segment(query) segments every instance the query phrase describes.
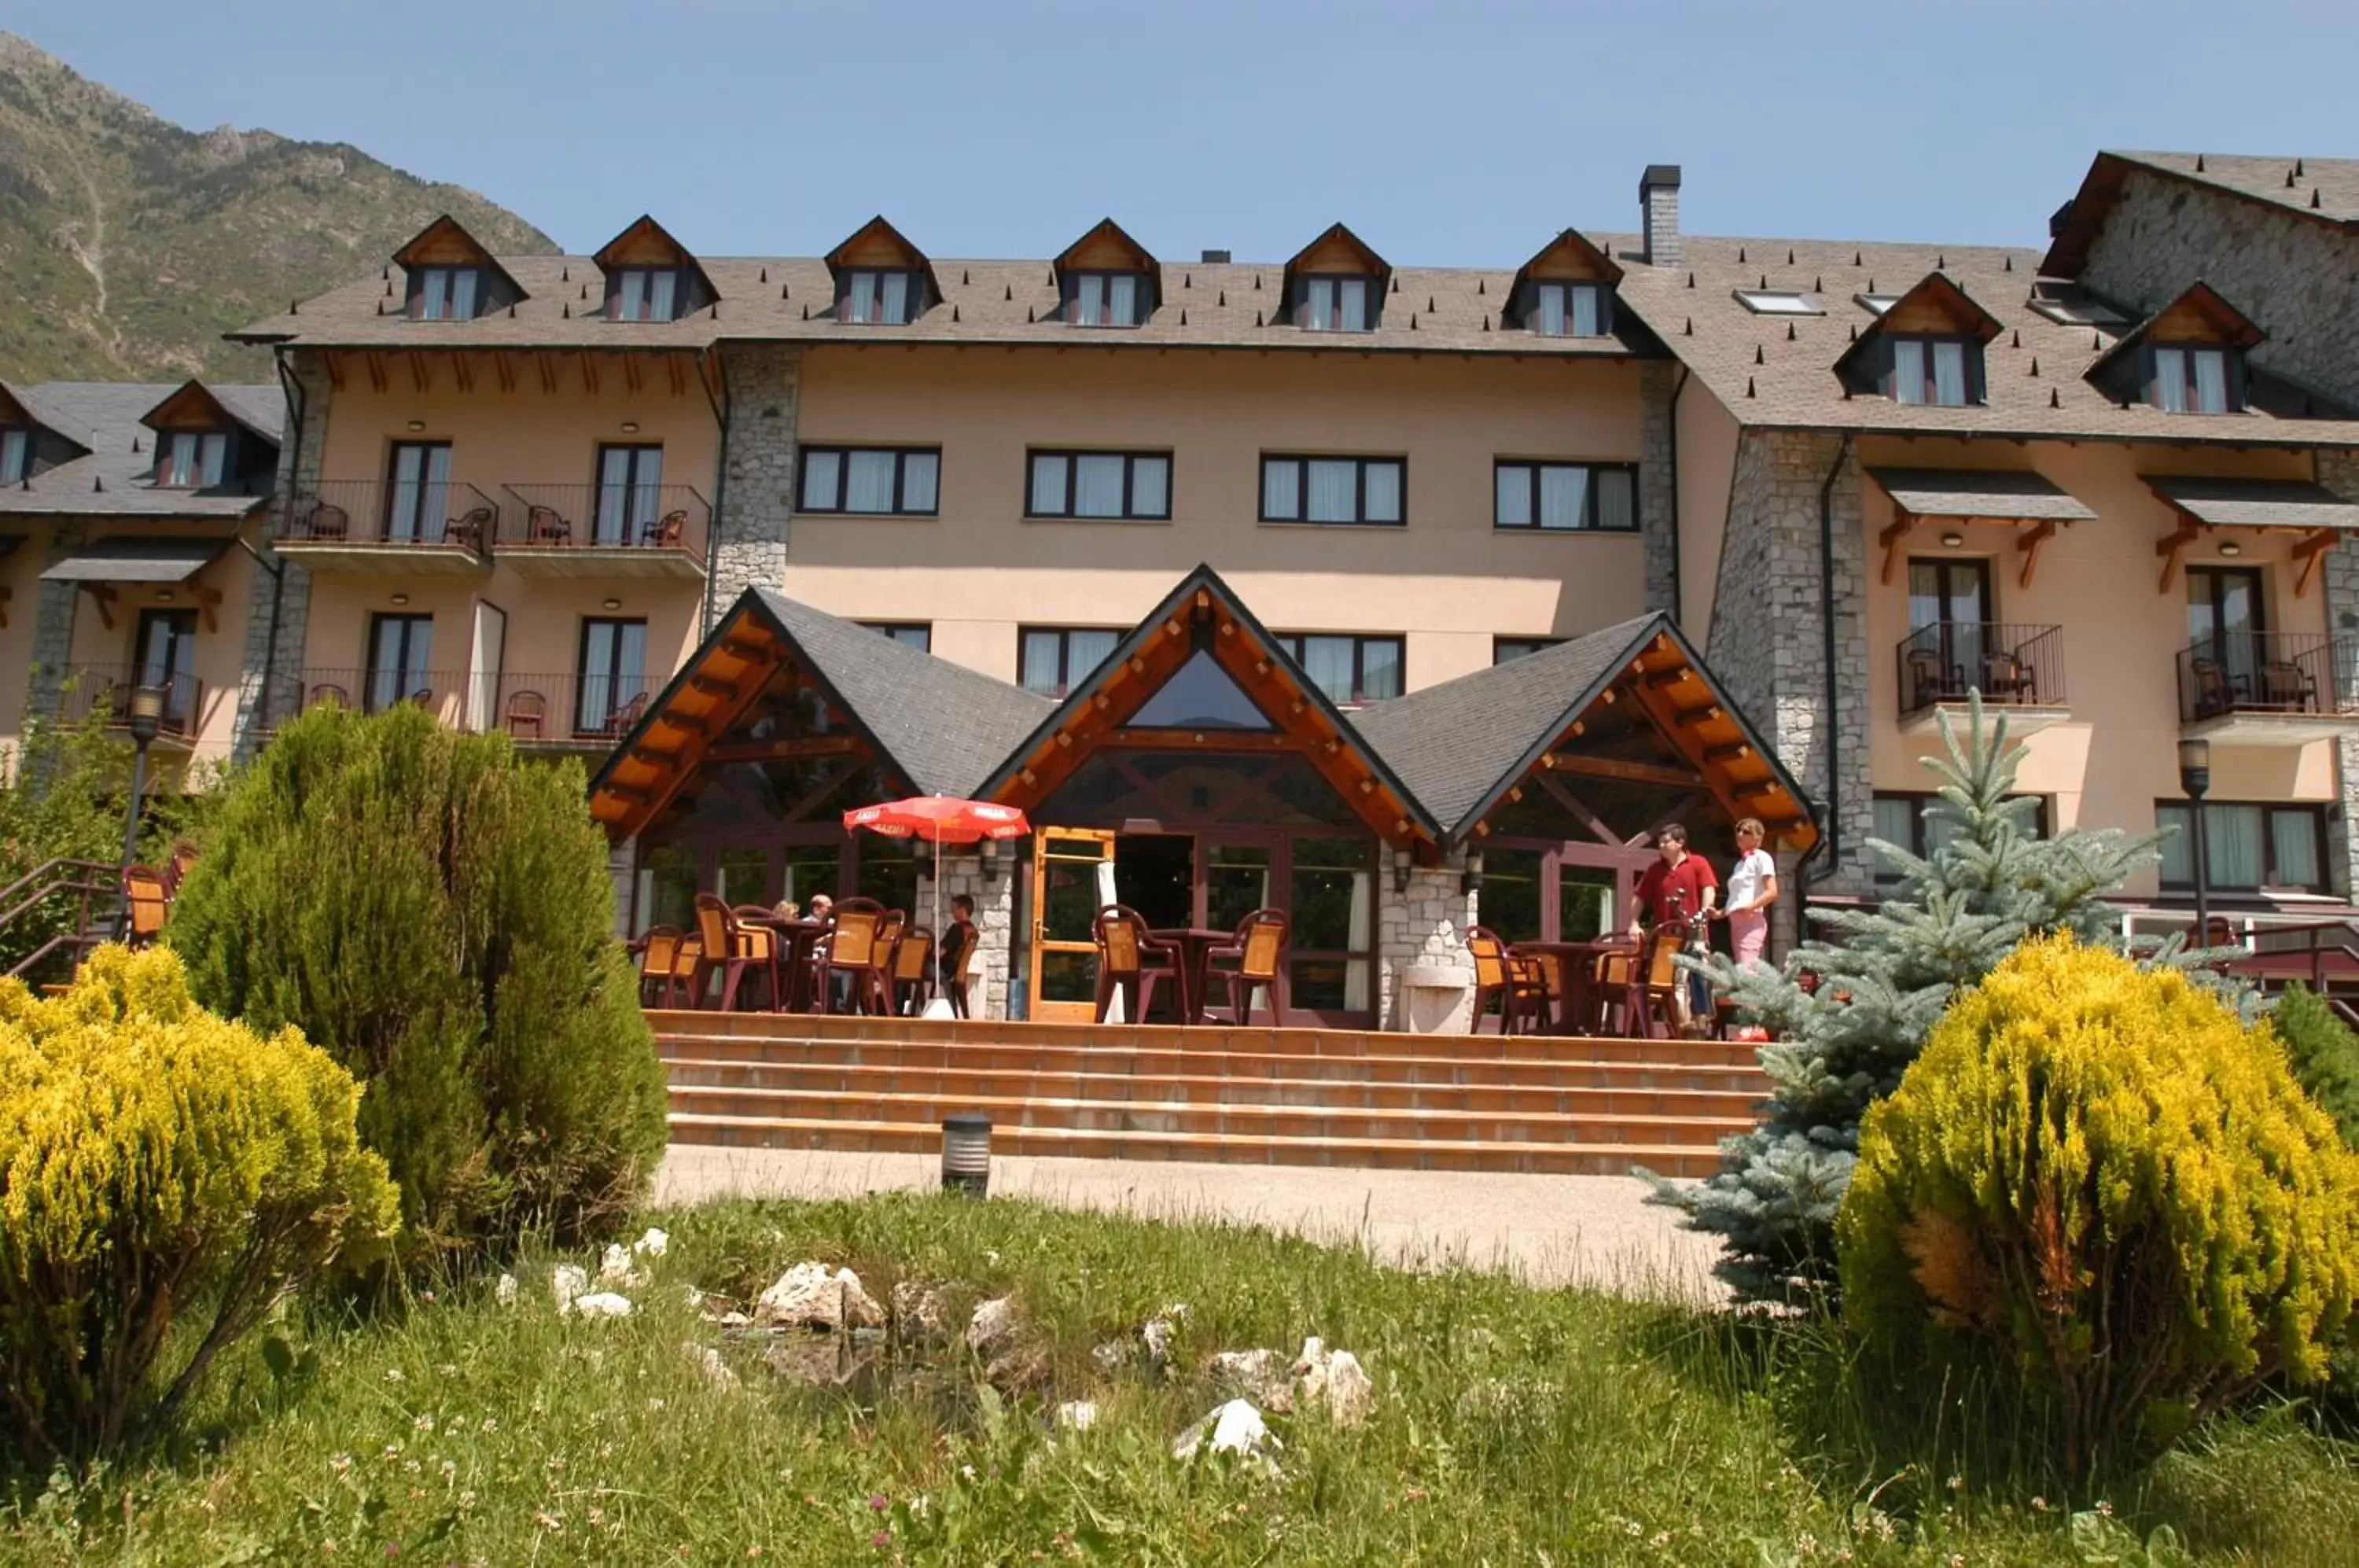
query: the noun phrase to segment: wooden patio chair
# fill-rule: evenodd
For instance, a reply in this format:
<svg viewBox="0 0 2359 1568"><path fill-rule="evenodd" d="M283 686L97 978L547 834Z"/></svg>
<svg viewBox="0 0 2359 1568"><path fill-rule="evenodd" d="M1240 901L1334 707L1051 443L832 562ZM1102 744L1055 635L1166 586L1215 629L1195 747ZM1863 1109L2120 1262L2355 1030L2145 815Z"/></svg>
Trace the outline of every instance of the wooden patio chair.
<svg viewBox="0 0 2359 1568"><path fill-rule="evenodd" d="M1236 967L1222 972L1229 990L1232 1021L1240 1026L1250 1024L1253 991L1262 989L1276 1028L1288 1027L1278 983L1283 964L1289 921L1286 912L1267 907L1247 914L1237 927L1234 943L1211 949L1206 956L1208 981L1212 963L1234 962Z"/></svg>
<svg viewBox="0 0 2359 1568"><path fill-rule="evenodd" d="M2262 665L2260 671L2260 700L2265 705L2288 712L2316 712L2318 705L2318 688L2315 679L2298 663L2288 660L2271 660Z"/></svg>
<svg viewBox="0 0 2359 1568"><path fill-rule="evenodd" d="M1982 691L1986 701L2019 704L2037 703L2038 694L2035 672L2012 651L1994 650L1984 654L1981 662Z"/></svg>
<svg viewBox="0 0 2359 1568"><path fill-rule="evenodd" d="M543 694L535 691L522 690L511 693L505 705L503 723L512 738L539 740L545 738L547 702Z"/></svg>
<svg viewBox="0 0 2359 1568"><path fill-rule="evenodd" d="M918 1016L931 999L933 991L932 959L934 941L930 928L914 924L904 931L893 950L889 979L891 1013L896 1016Z"/></svg>
<svg viewBox="0 0 2359 1568"><path fill-rule="evenodd" d="M527 512L527 534L531 544L564 545L571 542L572 532L571 524L552 507L535 505L529 506Z"/></svg>
<svg viewBox="0 0 2359 1568"><path fill-rule="evenodd" d="M199 857L199 852L195 844L186 838L176 842L162 874L163 886L168 901L176 899L178 891Z"/></svg>
<svg viewBox="0 0 2359 1568"><path fill-rule="evenodd" d="M658 521L646 527L642 535L642 545L650 548L676 548L680 544L688 517L686 509L677 509L667 513Z"/></svg>
<svg viewBox="0 0 2359 1568"><path fill-rule="evenodd" d="M701 892L696 896L695 906L701 957L694 981L694 1004L701 1006L712 975L717 969L722 973L721 1011L734 1011L740 988L749 971L766 976L770 988L768 996L774 1007L777 995L775 934L765 929L742 926L734 910L716 895Z"/></svg>
<svg viewBox="0 0 2359 1568"><path fill-rule="evenodd" d="M813 996L815 1011L834 1011L833 983L838 973L852 975L848 1002L853 1012L864 1011L868 976L880 966L879 937L886 912L875 899L856 897L841 900L833 906L834 927L814 955Z"/></svg>
<svg viewBox="0 0 2359 1568"><path fill-rule="evenodd" d="M1157 981L1167 978L1179 983L1179 953L1172 945L1153 940L1144 917L1128 906L1108 905L1099 910L1093 926L1098 952L1094 1021L1105 1022L1117 990L1123 995L1126 1023L1142 1022L1152 1004Z"/></svg>
<svg viewBox="0 0 2359 1568"><path fill-rule="evenodd" d="M302 537L312 539L339 540L348 538L350 523L349 514L342 508L322 501L314 505L305 519Z"/></svg>
<svg viewBox="0 0 2359 1568"><path fill-rule="evenodd" d="M120 877L126 908L125 945L142 949L154 942L163 930L169 902L161 876L152 868L136 865L125 867Z"/></svg>
<svg viewBox="0 0 2359 1568"><path fill-rule="evenodd" d="M1469 929L1466 942L1475 965L1475 1001L1469 1033L1478 1033L1494 1000L1498 1001L1501 1035L1513 1035L1519 1022L1527 1024L1533 1033L1545 1026L1549 1000L1542 973L1530 957L1516 955L1499 935L1480 925Z"/></svg>
<svg viewBox="0 0 2359 1568"><path fill-rule="evenodd" d="M682 938L678 927L660 925L650 928L639 942L639 986L642 1007L671 1007L677 985L676 966Z"/></svg>

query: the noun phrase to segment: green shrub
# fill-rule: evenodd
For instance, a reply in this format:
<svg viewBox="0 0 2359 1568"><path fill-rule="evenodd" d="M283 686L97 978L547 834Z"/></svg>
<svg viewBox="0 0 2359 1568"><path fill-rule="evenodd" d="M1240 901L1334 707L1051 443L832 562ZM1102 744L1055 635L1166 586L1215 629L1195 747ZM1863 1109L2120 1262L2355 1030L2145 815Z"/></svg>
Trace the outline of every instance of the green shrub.
<svg viewBox="0 0 2359 1568"><path fill-rule="evenodd" d="M2295 1075L2307 1092L2336 1123L2346 1145L2359 1150L2359 1038L2319 996L2296 984L2278 999L2271 1014L2273 1028L2287 1050Z"/></svg>
<svg viewBox="0 0 2359 1568"><path fill-rule="evenodd" d="M292 1029L264 1036L198 1008L173 953L99 948L68 993L38 1000L18 981L0 978L0 1379L10 1448L32 1463L78 1462L136 1443L167 1425L223 1349L250 1330L283 1290L314 1277L340 1256L374 1247L395 1232L398 1203L382 1159L360 1148L354 1128L359 1085Z"/></svg>
<svg viewBox="0 0 2359 1568"><path fill-rule="evenodd" d="M505 737L457 735L408 706L374 718L323 708L282 729L230 789L166 934L188 960L193 990L208 1005L266 1028L294 1023L369 1084L360 1120L364 1140L385 1155L402 1191L405 1223L422 1247L502 1249L525 1229L546 1225L569 1240L614 1222L636 1199L665 1144L665 1089L625 953L614 937L606 840L588 815L582 769L520 763Z"/></svg>
<svg viewBox="0 0 2359 1568"><path fill-rule="evenodd" d="M2267 1377L2317 1383L2359 1295L2359 1161L2295 1083L2267 1028L2247 1031L2227 1007L2177 972L2141 973L2126 959L2059 937L2027 943L1953 1004L1894 1094L1870 1111L1837 1232L1847 1316L1866 1339L1904 1364L1954 1360L2009 1377L2059 1432L2067 1472L2145 1457Z"/></svg>

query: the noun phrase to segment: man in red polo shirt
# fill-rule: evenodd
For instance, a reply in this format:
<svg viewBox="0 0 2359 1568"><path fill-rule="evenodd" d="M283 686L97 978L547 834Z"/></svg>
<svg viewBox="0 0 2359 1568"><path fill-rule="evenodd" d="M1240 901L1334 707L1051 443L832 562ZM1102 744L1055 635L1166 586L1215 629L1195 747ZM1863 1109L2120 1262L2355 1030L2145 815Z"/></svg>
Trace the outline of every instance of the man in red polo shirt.
<svg viewBox="0 0 2359 1568"><path fill-rule="evenodd" d="M1689 853L1685 826L1675 822L1661 827L1657 835L1659 859L1648 867L1638 883L1630 930L1631 940L1637 942L1642 934L1639 916L1642 910L1656 928L1670 928L1682 933L1690 921L1713 909L1718 892L1718 879L1705 857ZM1701 976L1689 976L1689 983L1674 988L1674 1007L1683 1030L1705 1004Z"/></svg>

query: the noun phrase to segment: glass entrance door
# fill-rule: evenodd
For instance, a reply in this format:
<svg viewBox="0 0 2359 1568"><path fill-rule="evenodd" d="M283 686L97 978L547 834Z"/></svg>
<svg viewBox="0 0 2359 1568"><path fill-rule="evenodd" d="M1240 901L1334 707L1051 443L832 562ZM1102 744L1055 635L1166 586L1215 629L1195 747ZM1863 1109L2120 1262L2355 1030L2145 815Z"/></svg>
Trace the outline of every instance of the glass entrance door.
<svg viewBox="0 0 2359 1568"><path fill-rule="evenodd" d="M2240 699L2260 692L2259 672L2265 660L2266 626L2263 608L2262 572L2247 568L2188 568L2190 639L2197 657L2212 659L2225 681L2228 692Z"/></svg>
<svg viewBox="0 0 2359 1568"><path fill-rule="evenodd" d="M1097 977L1094 920L1103 906L1115 900L1115 833L1103 831L1054 828L1037 830L1032 895L1031 968L1032 986L1030 1016L1037 1019L1086 1021L1093 1017Z"/></svg>

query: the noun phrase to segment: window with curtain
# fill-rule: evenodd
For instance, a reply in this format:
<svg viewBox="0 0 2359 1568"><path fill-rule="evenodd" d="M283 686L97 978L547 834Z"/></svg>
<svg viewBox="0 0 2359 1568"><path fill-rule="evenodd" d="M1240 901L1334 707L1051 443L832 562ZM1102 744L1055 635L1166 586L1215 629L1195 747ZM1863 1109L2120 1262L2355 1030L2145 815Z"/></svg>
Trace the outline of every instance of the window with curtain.
<svg viewBox="0 0 2359 1568"><path fill-rule="evenodd" d="M449 493L451 448L448 442L403 442L394 445L391 460L385 538L398 542L437 542L442 538L449 517Z"/></svg>
<svg viewBox="0 0 2359 1568"><path fill-rule="evenodd" d="M372 617L368 679L364 696L364 712L380 713L407 699L431 700L432 677L430 673L432 615L379 614Z"/></svg>
<svg viewBox="0 0 2359 1568"><path fill-rule="evenodd" d="M897 623L864 621L857 624L920 652L930 652L930 623Z"/></svg>
<svg viewBox="0 0 2359 1568"><path fill-rule="evenodd" d="M613 319L627 321L669 321L678 318L679 301L683 296L679 268L621 268L614 276L609 299L609 314Z"/></svg>
<svg viewBox="0 0 2359 1568"><path fill-rule="evenodd" d="M1035 451L1030 456L1026 515L1032 517L1109 519L1161 520L1169 518L1169 453L1117 453Z"/></svg>
<svg viewBox="0 0 2359 1568"><path fill-rule="evenodd" d="M940 453L936 449L805 447L800 457L801 497L799 510L820 513L929 516L937 514Z"/></svg>
<svg viewBox="0 0 2359 1568"><path fill-rule="evenodd" d="M1502 461L1495 464L1495 527L1504 529L1636 532L1636 469L1630 466Z"/></svg>
<svg viewBox="0 0 2359 1568"><path fill-rule="evenodd" d="M658 445L601 445L598 461L599 486L594 519L594 539L600 545L626 545L640 542L654 529L661 515L662 448Z"/></svg>
<svg viewBox="0 0 2359 1568"><path fill-rule="evenodd" d="M425 267L415 273L409 312L417 319L429 321L462 321L475 318L480 279L479 269L473 267Z"/></svg>
<svg viewBox="0 0 2359 1568"><path fill-rule="evenodd" d="M1900 846L1921 858L1930 857L1949 842L1955 830L1946 820L1938 821L1928 818L1927 810L1938 798L1928 792L1878 792L1873 798L1873 836ZM2023 820L2023 830L2044 838L2049 833L2049 807L2046 796L2021 796L2014 799L2036 801L2035 809ZM1875 873L1876 882L1888 886L1899 880L1896 871L1879 859Z"/></svg>
<svg viewBox="0 0 2359 1568"><path fill-rule="evenodd" d="M922 275L909 270L857 269L844 274L838 289L838 319L848 323L895 325L909 323L922 306Z"/></svg>
<svg viewBox="0 0 2359 1568"><path fill-rule="evenodd" d="M28 432L22 429L0 429L0 485L10 485L18 483L27 476L30 446Z"/></svg>
<svg viewBox="0 0 2359 1568"><path fill-rule="evenodd" d="M1377 312L1372 305L1377 280L1364 277L1311 277L1298 280L1300 297L1297 306L1298 324L1308 330L1358 332L1374 330Z"/></svg>
<svg viewBox="0 0 2359 1568"><path fill-rule="evenodd" d="M1403 638L1388 636L1284 633L1273 638L1300 665L1310 681L1332 701L1342 706L1384 700L1403 694Z"/></svg>
<svg viewBox="0 0 2359 1568"><path fill-rule="evenodd" d="M1078 272L1061 276L1066 305L1066 318L1070 325L1126 328L1140 324L1144 318L1143 306L1150 296L1143 275L1135 273Z"/></svg>
<svg viewBox="0 0 2359 1568"><path fill-rule="evenodd" d="M1901 404L1964 407L1976 398L1980 376L1980 346L1963 339L1897 337L1890 340L1891 369L1886 391L1894 400Z"/></svg>
<svg viewBox="0 0 2359 1568"><path fill-rule="evenodd" d="M2148 380L2148 402L2166 412L2222 413L2238 411L2241 406L2236 377L2232 371L2228 348L2158 344L2150 350L2151 372Z"/></svg>
<svg viewBox="0 0 2359 1568"><path fill-rule="evenodd" d="M1550 637L1496 637L1494 640L1494 665L1504 664L1560 644L1565 639Z"/></svg>
<svg viewBox="0 0 2359 1568"><path fill-rule="evenodd" d="M210 488L220 485L225 479L230 441L226 432L171 431L158 437L158 486L176 488Z"/></svg>
<svg viewBox="0 0 2359 1568"><path fill-rule="evenodd" d="M634 704L648 694L646 675L647 625L644 619L584 618L579 654L576 710L573 720L577 735L600 736L622 733L635 715Z"/></svg>
<svg viewBox="0 0 2359 1568"><path fill-rule="evenodd" d="M1334 458L1265 455L1262 461L1262 521L1397 526L1405 522L1405 458Z"/></svg>
<svg viewBox="0 0 2359 1568"><path fill-rule="evenodd" d="M1042 696L1061 698L1093 671L1114 650L1122 634L1108 628L1026 627L1019 634L1019 685Z"/></svg>
<svg viewBox="0 0 2359 1568"><path fill-rule="evenodd" d="M1593 283L1542 282L1533 286L1533 304L1527 310L1527 326L1538 335L1588 337L1606 335L1610 318L1606 303L1607 292L1603 285Z"/></svg>
<svg viewBox="0 0 2359 1568"><path fill-rule="evenodd" d="M2325 893L2323 807L2309 804L2275 804L2213 800L2203 803L2208 889L2250 892L2270 887ZM2190 801L2168 800L2156 803L2157 827L2177 830L2161 845L2160 882L2167 890L2191 890L2194 881L2193 819Z"/></svg>

